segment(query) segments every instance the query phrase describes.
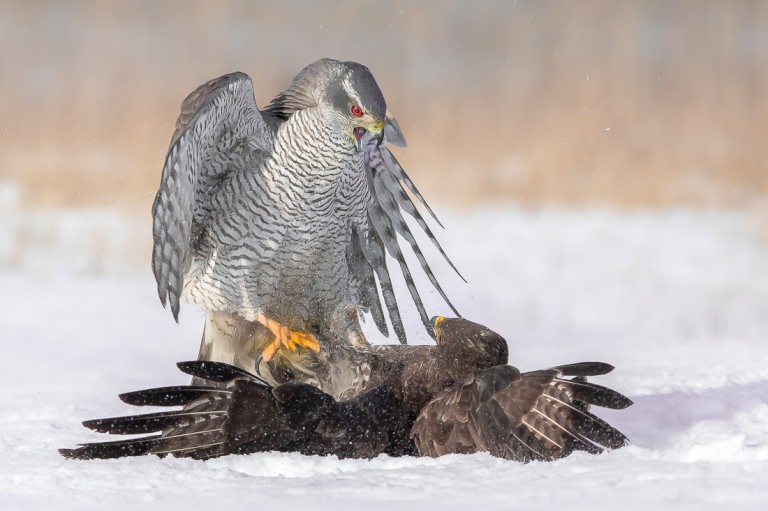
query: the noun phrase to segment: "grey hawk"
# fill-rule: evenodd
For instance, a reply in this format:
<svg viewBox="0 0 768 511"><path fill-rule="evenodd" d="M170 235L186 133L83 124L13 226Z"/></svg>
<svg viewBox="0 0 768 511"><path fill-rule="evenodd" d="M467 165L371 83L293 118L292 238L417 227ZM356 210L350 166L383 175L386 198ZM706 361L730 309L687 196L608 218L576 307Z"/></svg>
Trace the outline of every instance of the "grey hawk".
<svg viewBox="0 0 768 511"><path fill-rule="evenodd" d="M387 146L406 144L397 122L389 113L383 96L369 69L357 63L323 59L305 67L286 90L278 94L262 111L256 106L250 77L237 71L202 84L184 100L165 161L160 186L152 208L154 240L152 266L163 306L168 302L177 321L182 295L207 312L200 359L224 361L252 371L257 356L268 362L273 356L320 349L319 339L338 338L358 344L366 342L356 321L333 333L331 323L337 308L353 305L369 310L379 331L388 336L388 328L377 285L377 280L393 329L402 344L407 340L386 261L387 254L396 260L427 332L431 332L429 319L401 249L398 236L411 247L429 280L452 310L456 313L430 268L403 215L411 215L455 271L412 199L409 192L434 216L428 205Z"/></svg>

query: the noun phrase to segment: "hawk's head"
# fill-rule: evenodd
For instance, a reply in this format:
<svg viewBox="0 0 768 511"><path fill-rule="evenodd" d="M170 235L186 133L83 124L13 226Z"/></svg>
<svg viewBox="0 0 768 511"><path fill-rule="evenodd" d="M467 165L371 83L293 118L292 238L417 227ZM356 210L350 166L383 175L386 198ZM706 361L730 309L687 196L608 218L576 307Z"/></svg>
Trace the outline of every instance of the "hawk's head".
<svg viewBox="0 0 768 511"><path fill-rule="evenodd" d="M361 64L349 61L344 62L326 58L310 64L300 71L287 90L281 93L264 109L279 118L286 119L295 111L320 105L329 106L334 110L337 119L357 150L361 149L363 137L369 133L380 141L384 138L385 121L389 121L389 135L395 145L404 146L405 142L394 119L387 116L386 102L380 89L369 69Z"/></svg>
<svg viewBox="0 0 768 511"><path fill-rule="evenodd" d="M366 132L380 140L383 135L383 131L386 115L386 102L380 89L369 69L363 65L353 62L339 62L339 74L336 79L329 81L326 98L341 115L348 125L350 138L358 151L361 147L362 140Z"/></svg>

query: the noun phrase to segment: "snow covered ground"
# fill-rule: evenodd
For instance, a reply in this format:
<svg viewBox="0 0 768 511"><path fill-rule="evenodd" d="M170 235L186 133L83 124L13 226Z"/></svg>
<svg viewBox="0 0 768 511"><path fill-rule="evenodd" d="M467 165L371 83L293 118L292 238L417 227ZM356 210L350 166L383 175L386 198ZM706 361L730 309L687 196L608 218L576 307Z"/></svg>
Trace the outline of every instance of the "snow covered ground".
<svg viewBox="0 0 768 511"><path fill-rule="evenodd" d="M183 307L180 326L160 306L149 271L113 271L112 261L93 270L76 247L38 249L13 261L0 248L0 337L4 354L0 362L0 509L102 508L115 509L314 509L539 509L543 508L696 509L767 509L768 500L768 249L751 219L736 213L560 211L525 212L508 209L442 214L447 230L437 233L470 283L464 284L427 249L460 312L503 333L511 345L511 361L523 370L585 360L607 361L618 369L597 381L628 394L637 403L628 410L601 414L629 436L634 445L598 456L580 454L552 463L519 464L482 455L423 459L382 457L369 461L273 454L228 457L207 462L149 458L81 462L62 459L55 449L103 437L80 427L80 420L132 412L115 397L120 392L187 381L173 364L196 356L203 315L191 306ZM432 313L448 314L435 292L426 295ZM87 216L66 223L73 236L87 227ZM413 336L423 338L413 310L407 317ZM103 241L112 256L118 259L121 245Z"/></svg>

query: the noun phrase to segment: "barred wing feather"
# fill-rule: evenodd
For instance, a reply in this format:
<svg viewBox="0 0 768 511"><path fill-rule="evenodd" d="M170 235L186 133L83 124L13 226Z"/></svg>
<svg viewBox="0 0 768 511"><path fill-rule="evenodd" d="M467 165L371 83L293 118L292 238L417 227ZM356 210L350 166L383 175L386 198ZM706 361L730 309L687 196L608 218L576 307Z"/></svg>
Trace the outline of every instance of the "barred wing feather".
<svg viewBox="0 0 768 511"><path fill-rule="evenodd" d="M159 295L164 307L169 300L174 318L178 319L180 296L182 292L184 275L189 268L194 247L210 216L213 207L211 201L215 191L228 176L244 164L243 152L248 151L268 150L272 143L273 131L257 109L250 77L240 72L222 76L200 86L182 102L181 110L165 161L160 185L152 208L154 241L152 259L152 267L157 283Z"/></svg>
<svg viewBox="0 0 768 511"><path fill-rule="evenodd" d="M585 377L604 374L613 368L607 364L597 363L581 363L520 374L516 368L509 366L496 366L476 373L437 396L422 409L410 433L420 454L434 457L451 453L469 453L485 451L495 456L526 462L536 460L552 460L566 456L576 449L595 453L625 445L629 441L621 432L590 412L590 405L622 410L631 405L631 400L611 389L587 382Z"/></svg>
<svg viewBox="0 0 768 511"><path fill-rule="evenodd" d="M430 317L426 310L400 246L398 236L402 237L415 255L428 279L456 316L460 315L448 298L434 274L404 217L403 212L413 217L419 226L453 269L463 279L443 249L406 191L410 190L436 220L434 214L409 177L388 149L386 142L388 133L404 145L405 141L393 118L387 117L384 142L369 138L365 146L365 171L368 182L367 213L363 225L354 226L353 244L357 240L364 258L349 259L352 275L370 276L373 271L378 276L384 300L394 329L401 343L406 344L406 337L385 259L387 253L397 261L409 292L415 304L423 324L428 332L432 332ZM368 297L369 306L375 311L381 308L377 295ZM353 267L364 264L365 268Z"/></svg>

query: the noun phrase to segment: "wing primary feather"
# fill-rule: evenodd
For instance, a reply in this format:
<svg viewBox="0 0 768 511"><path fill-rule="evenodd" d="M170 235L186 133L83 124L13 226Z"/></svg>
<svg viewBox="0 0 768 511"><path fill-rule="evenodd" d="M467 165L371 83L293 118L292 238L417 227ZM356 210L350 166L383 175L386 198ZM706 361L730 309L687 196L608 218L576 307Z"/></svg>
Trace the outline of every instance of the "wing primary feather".
<svg viewBox="0 0 768 511"><path fill-rule="evenodd" d="M159 435L149 437L134 439L82 444L76 448L72 449L59 449L59 453L66 458L87 460L92 459L108 459L129 456L139 456L149 453L161 438Z"/></svg>
<svg viewBox="0 0 768 511"><path fill-rule="evenodd" d="M387 190L393 195L398 206L415 219L417 223L450 266L459 277L465 282L467 282L466 278L461 274L453 262L449 257L407 194L402 187L401 182L395 178L391 172L385 168L376 175L384 181Z"/></svg>
<svg viewBox="0 0 768 511"><path fill-rule="evenodd" d="M357 231L352 228L350 242L347 247L348 253L348 264L362 302L370 311L375 324L380 332L385 336L389 336L389 331L379 296L373 269L364 256Z"/></svg>
<svg viewBox="0 0 768 511"><path fill-rule="evenodd" d="M622 394L612 389L597 384L575 380L558 379L554 380L571 388L573 395L573 399L577 401L582 401L588 404L615 410L624 409L632 405L633 401Z"/></svg>
<svg viewBox="0 0 768 511"><path fill-rule="evenodd" d="M242 378L268 386L270 385L261 377L237 367L224 363L212 361L203 361L198 360L177 363L177 367L183 372L190 375L211 381L221 383L228 383L238 378Z"/></svg>
<svg viewBox="0 0 768 511"><path fill-rule="evenodd" d="M184 418L210 416L215 415L220 415L225 412L218 410L192 411L178 410L177 411L161 412L129 416L117 417L89 420L83 422L83 426L89 429L102 433L118 434L122 435L139 434L144 434L158 431L175 425Z"/></svg>
<svg viewBox="0 0 768 511"><path fill-rule="evenodd" d="M555 367L554 369L559 370L563 376L597 376L607 374L614 370L614 366L601 362L582 362L580 363L568 364Z"/></svg>
<svg viewBox="0 0 768 511"><path fill-rule="evenodd" d="M175 320L179 321L180 299L184 285L184 277L189 270L199 234L207 228L215 189L221 185L233 170L238 170L243 164L242 152L246 146L253 149L254 144L241 144L246 139L262 148L271 145L275 128L267 123L256 106L250 77L242 73L232 73L209 81L195 89L182 103L176 126L164 163L160 185L152 206L153 226L152 266L162 306L169 304Z"/></svg>
<svg viewBox="0 0 768 511"><path fill-rule="evenodd" d="M152 449L152 453L160 456L170 454L176 455L189 452L189 453L193 453L199 450L203 449L207 449L214 446L219 446L223 444L223 442L212 442L206 444L172 448L158 449Z"/></svg>
<svg viewBox="0 0 768 511"><path fill-rule="evenodd" d="M405 332L394 291L386 264L384 253L384 248L381 241L374 230L369 228L365 230L360 226L356 226L358 238L360 242L360 247L364 256L371 268L375 271L379 281L384 299L393 328L401 344L407 344Z"/></svg>
<svg viewBox="0 0 768 511"><path fill-rule="evenodd" d="M135 406L183 406L188 404L203 396L209 396L215 394L232 394L229 390L212 387L196 386L170 386L129 392L118 395L124 403Z"/></svg>
<svg viewBox="0 0 768 511"><path fill-rule="evenodd" d="M530 452L531 458L525 457L520 461L525 461L530 459L539 460L543 458L543 457L539 449L537 449L530 445L529 443L522 439L514 429L510 430L510 435L513 437L523 446Z"/></svg>
<svg viewBox="0 0 768 511"><path fill-rule="evenodd" d="M582 421L574 420L573 422L579 433L590 440L601 445L614 449L627 445L629 441L625 435L615 428L600 418L589 412L584 411L561 399L548 393L547 398L556 401L566 407L575 412L575 416L580 417Z"/></svg>
<svg viewBox="0 0 768 511"><path fill-rule="evenodd" d="M407 287L426 330L432 334L431 323L406 262L400 249L388 217L379 206L376 199L373 197L369 204L369 219L375 230L379 238L383 243L388 253L395 258L399 265Z"/></svg>
<svg viewBox="0 0 768 511"><path fill-rule="evenodd" d="M380 173L378 172L372 178L376 194L380 201L379 205L382 212L387 215L390 221L389 224L394 227L397 232L401 234L408 243L419 261L423 270L432 284L444 300L449 306L456 316L460 315L449 299L436 278L405 221L399 211L398 205L389 191L379 178ZM397 243L396 238L393 242Z"/></svg>
<svg viewBox="0 0 768 511"><path fill-rule="evenodd" d="M603 452L604 449L578 434L577 432L572 431L549 415L542 412L536 408L531 411L538 414L551 422L550 423L561 430L565 434L581 445L583 449L592 454L597 454Z"/></svg>
<svg viewBox="0 0 768 511"><path fill-rule="evenodd" d="M387 167L396 177L404 182L408 188L418 199L427 210L440 227L444 228L443 224L442 224L406 172L391 152L386 147L381 149L381 152L384 162Z"/></svg>
<svg viewBox="0 0 768 511"><path fill-rule="evenodd" d="M550 438L545 432L529 423L523 418L520 423L530 430L535 432L541 437L555 446L556 448L561 449L564 447L554 439Z"/></svg>

